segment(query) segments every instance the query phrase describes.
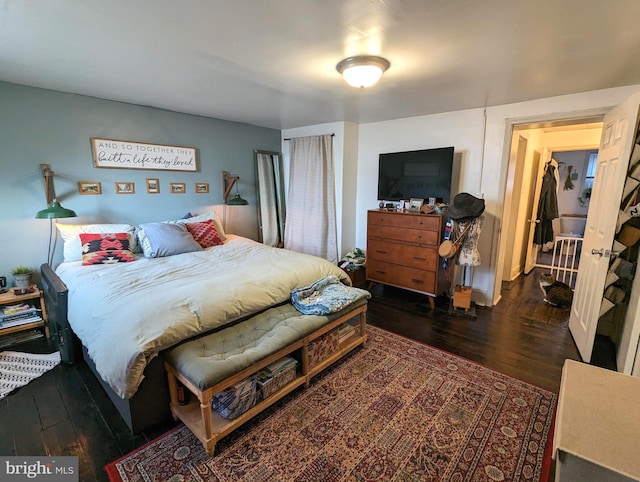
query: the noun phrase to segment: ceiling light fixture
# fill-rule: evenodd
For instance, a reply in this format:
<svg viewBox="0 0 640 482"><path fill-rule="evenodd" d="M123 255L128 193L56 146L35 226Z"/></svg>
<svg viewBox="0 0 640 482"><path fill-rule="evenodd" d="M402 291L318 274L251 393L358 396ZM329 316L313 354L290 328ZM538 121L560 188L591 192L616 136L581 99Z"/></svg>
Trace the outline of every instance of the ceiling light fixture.
<svg viewBox="0 0 640 482"><path fill-rule="evenodd" d="M356 56L347 58L339 62L336 66L336 70L343 75L346 82L353 87L362 88L369 87L377 83L382 75L390 66L390 62L382 57L366 55Z"/></svg>

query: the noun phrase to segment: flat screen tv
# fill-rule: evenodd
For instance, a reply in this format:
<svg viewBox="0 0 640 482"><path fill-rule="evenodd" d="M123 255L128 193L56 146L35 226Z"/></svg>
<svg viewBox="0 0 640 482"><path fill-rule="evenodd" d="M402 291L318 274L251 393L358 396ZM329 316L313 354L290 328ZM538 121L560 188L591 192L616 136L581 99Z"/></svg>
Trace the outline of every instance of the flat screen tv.
<svg viewBox="0 0 640 482"><path fill-rule="evenodd" d="M404 199L421 198L426 202L428 198L433 197L446 203L450 203L454 147L449 147L391 153L379 154L378 200L397 201Z"/></svg>

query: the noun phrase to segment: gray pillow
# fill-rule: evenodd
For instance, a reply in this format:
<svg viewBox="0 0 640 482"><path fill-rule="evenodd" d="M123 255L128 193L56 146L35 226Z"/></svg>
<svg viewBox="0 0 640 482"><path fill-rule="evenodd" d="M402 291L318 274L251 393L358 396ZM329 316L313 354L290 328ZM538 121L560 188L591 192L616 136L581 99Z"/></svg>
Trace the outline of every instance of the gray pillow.
<svg viewBox="0 0 640 482"><path fill-rule="evenodd" d="M138 236L143 249L144 256L150 258L170 256L183 253L197 251L201 251L202 247L199 245L188 231L184 225L180 224L158 223L148 223L139 225Z"/></svg>

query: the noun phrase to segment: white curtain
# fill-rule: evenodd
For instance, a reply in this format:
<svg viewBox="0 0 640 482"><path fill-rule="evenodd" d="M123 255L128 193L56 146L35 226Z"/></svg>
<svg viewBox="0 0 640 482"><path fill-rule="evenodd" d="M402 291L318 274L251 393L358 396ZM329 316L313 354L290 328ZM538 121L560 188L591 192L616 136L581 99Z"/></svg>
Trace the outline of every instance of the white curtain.
<svg viewBox="0 0 640 482"><path fill-rule="evenodd" d="M338 263L335 205L335 198L332 135L325 135L290 139L290 167L289 190L287 200L287 222L285 228L285 248L321 257L334 263Z"/></svg>
<svg viewBox="0 0 640 482"><path fill-rule="evenodd" d="M274 180L274 169L272 160L270 154L262 153L257 153L258 188L260 203L260 216L262 235L262 242L269 246L276 246L280 243L280 238L278 230L278 220L276 202L276 196Z"/></svg>

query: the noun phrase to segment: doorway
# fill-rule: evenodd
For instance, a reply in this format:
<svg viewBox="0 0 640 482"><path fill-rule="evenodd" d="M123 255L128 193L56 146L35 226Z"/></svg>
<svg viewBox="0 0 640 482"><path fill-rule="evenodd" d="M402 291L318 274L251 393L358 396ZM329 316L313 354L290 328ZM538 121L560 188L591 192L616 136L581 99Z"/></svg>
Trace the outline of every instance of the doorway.
<svg viewBox="0 0 640 482"><path fill-rule="evenodd" d="M554 275L555 279L575 288L590 199L590 195L596 172L598 149L582 149L580 150L555 150L550 152L550 159L545 164L555 169L557 218L552 221L552 240L540 245L533 242L527 246L527 258L532 261L525 267L525 274L529 273L532 267L543 268ZM531 219L540 218L534 209L531 213ZM540 188L537 182L535 188L538 192ZM537 191L535 197L540 197Z"/></svg>
<svg viewBox="0 0 640 482"><path fill-rule="evenodd" d="M634 264L638 262L637 256L640 239L627 237L625 232L637 228L640 233L640 209L635 204L640 188L640 137L638 129L640 106L640 93L635 93L617 105L605 111L599 110L585 114L598 118L588 122L602 123L600 141L594 139L594 149L598 148L597 174L594 181L583 244L583 252L567 326L583 358L587 363L592 357L598 332L602 334L603 320L611 316L620 333L615 362L618 372L640 376L640 350L638 342L640 338L640 285L634 278ZM505 244L509 217L519 207L509 205L514 173L515 156L508 158L505 180L503 222L498 226L501 233L496 261L499 273L503 273L504 260L514 248ZM507 136L518 133L521 124L539 120L532 118L507 123ZM585 123L584 118L563 123L559 128L566 130L565 126ZM495 286L496 304L499 300L503 281L498 277L500 285ZM536 126L527 125L534 135L539 134ZM619 271L620 265L632 268ZM520 230L522 223L513 223ZM528 145L534 144L529 137Z"/></svg>
<svg viewBox="0 0 640 482"><path fill-rule="evenodd" d="M529 272L539 264L544 265L545 261L542 250L533 242L542 177L547 164L553 156L561 157L558 172L559 191L568 199L575 197L575 204L579 204L578 198L583 188L587 171L581 167L578 171L576 156L585 156L598 151L602 129L602 115L586 118L540 123L517 124L513 126L503 217L503 234L512 248L506 252L502 272L502 281L510 282L520 276ZM567 211L561 214L573 214L586 217L586 204L582 211L568 202ZM564 194L563 188L568 176L568 189L573 181L574 189ZM578 220L566 219L563 225L568 228ZM555 231L559 233L563 230L557 220ZM568 154L579 150L582 154Z"/></svg>

